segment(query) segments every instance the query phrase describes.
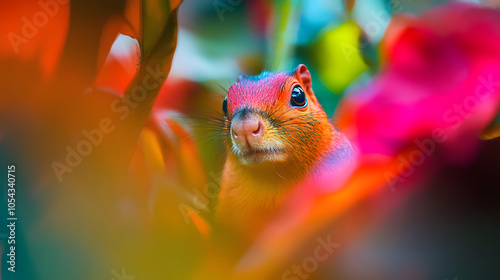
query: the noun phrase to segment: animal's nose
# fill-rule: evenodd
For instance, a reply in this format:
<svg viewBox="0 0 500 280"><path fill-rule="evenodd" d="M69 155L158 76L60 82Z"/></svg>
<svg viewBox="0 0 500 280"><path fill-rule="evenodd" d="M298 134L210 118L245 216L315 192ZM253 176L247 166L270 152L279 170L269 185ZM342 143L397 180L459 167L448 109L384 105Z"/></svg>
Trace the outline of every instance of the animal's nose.
<svg viewBox="0 0 500 280"><path fill-rule="evenodd" d="M258 117L254 115L251 115L244 118L240 118L236 119L232 122L232 136L237 145L241 147L246 147L248 148L260 141L262 137L263 133L264 125Z"/></svg>

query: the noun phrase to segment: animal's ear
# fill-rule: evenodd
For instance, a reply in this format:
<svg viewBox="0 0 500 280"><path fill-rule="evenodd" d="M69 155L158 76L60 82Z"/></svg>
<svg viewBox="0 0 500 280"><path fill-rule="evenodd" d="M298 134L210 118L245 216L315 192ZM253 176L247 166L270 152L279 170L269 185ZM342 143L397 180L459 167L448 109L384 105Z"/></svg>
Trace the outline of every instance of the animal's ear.
<svg viewBox="0 0 500 280"><path fill-rule="evenodd" d="M245 80L245 76L241 74L239 76L238 74L237 82L239 83Z"/></svg>
<svg viewBox="0 0 500 280"><path fill-rule="evenodd" d="M309 99L310 100L318 106L321 107L312 89L312 81L310 72L304 64L299 64L295 70L294 75L296 79L300 82L305 89L307 95Z"/></svg>
<svg viewBox="0 0 500 280"><path fill-rule="evenodd" d="M312 84L311 75L309 71L305 65L303 64L301 64L297 66L294 73L295 77L306 89L306 90L310 91L311 89Z"/></svg>

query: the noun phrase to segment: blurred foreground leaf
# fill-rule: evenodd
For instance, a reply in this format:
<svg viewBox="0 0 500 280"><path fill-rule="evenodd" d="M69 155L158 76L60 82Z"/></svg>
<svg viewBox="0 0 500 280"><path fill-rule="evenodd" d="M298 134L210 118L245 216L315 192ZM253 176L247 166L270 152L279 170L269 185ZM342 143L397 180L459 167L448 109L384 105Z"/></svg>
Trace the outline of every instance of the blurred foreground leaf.
<svg viewBox="0 0 500 280"><path fill-rule="evenodd" d="M179 0L142 0L142 8L141 15L142 31L141 38L139 38L141 49L143 53L148 53L161 35L162 32L165 27L165 23L170 13L173 9L177 8L181 1Z"/></svg>

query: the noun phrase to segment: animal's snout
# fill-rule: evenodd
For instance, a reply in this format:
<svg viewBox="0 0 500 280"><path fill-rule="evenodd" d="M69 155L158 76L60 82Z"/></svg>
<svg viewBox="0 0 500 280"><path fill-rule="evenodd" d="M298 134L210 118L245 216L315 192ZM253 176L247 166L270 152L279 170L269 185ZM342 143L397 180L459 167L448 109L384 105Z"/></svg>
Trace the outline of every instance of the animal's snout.
<svg viewBox="0 0 500 280"><path fill-rule="evenodd" d="M232 136L236 144L241 147L250 148L260 142L264 133L265 128L263 123L259 117L253 114L246 114L244 117L237 118L233 121L231 125L232 131Z"/></svg>

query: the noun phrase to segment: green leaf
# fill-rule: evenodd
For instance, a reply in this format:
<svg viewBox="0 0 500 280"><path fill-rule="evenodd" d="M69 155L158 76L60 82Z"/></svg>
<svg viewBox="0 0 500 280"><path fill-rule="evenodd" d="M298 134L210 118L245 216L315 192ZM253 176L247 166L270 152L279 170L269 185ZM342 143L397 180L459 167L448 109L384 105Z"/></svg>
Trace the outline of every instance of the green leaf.
<svg viewBox="0 0 500 280"><path fill-rule="evenodd" d="M348 85L354 81L360 74L366 71L368 67L363 58L362 53L362 49L366 46L360 44L360 38L362 31L356 23L352 21L347 21L336 28L326 31L322 37L313 45L312 52L314 66L319 70L320 78L330 91L337 93L342 93Z"/></svg>
<svg viewBox="0 0 500 280"><path fill-rule="evenodd" d="M141 20L141 24L142 32L140 40L139 39L142 54L146 54L150 52L153 45L159 37L165 24L166 20L168 16L171 11L170 1L166 0L142 0Z"/></svg>
<svg viewBox="0 0 500 280"><path fill-rule="evenodd" d="M293 36L295 36L297 29L298 13L299 1L293 0L281 0L274 2L273 6L274 14L274 27L273 32L270 37L271 37L267 61L267 68L273 70L277 70L290 60L293 47L294 49L293 40Z"/></svg>

